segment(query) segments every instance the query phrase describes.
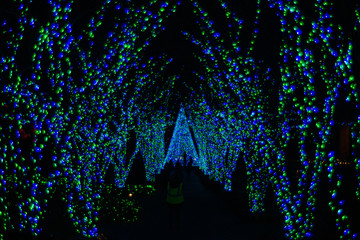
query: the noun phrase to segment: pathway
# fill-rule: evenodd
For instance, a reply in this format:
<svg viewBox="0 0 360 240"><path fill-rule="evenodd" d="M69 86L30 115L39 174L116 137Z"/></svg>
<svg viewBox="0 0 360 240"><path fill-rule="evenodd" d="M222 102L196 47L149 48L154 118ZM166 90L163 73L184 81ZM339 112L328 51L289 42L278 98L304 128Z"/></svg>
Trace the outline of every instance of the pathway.
<svg viewBox="0 0 360 240"><path fill-rule="evenodd" d="M234 210L234 207L225 200L221 193L216 193L209 188L204 187L199 177L192 173L190 176L184 175L184 195L185 201L181 213L181 225L179 230L175 231L169 229L168 216L168 209L165 200L165 195L158 191L144 203L144 214L140 223L134 224L114 224L102 225L100 227L109 240L132 240L155 239L159 240L166 239L180 239L199 240L203 239L210 240L223 240L232 239L241 240L280 239L281 225L267 221L259 221L259 219L251 218L244 212Z"/></svg>

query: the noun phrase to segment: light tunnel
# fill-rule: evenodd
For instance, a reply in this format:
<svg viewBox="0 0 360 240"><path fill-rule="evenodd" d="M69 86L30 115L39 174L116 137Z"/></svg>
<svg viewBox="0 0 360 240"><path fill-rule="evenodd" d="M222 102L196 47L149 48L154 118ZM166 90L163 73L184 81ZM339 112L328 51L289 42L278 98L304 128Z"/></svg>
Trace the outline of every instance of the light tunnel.
<svg viewBox="0 0 360 240"><path fill-rule="evenodd" d="M49 201L61 191L61 200L66 207L66 213L78 235L84 238L99 238L98 224L106 206L102 201L105 191L119 192L124 189L135 158L142 156L146 180L151 183L168 162L181 160L185 165L187 158L192 158L195 166L213 180L221 183L226 192L234 191L232 180L235 169L242 163L240 170L246 177L246 195L250 215L266 214L264 200L270 192L282 221L282 234L285 239L321 239L325 227L337 239L359 239L360 155L359 43L360 7L357 1L322 0L309 2L273 0L242 1L224 0L207 2L200 0L165 1L159 0L146 1L118 0L90 1L57 0L39 1L3 0L0 4L0 239L5 239L8 232L21 232L35 238L41 236ZM105 178L111 167L114 174L113 182L108 187ZM324 227L319 219L327 219ZM131 204L124 200L122 205Z"/></svg>

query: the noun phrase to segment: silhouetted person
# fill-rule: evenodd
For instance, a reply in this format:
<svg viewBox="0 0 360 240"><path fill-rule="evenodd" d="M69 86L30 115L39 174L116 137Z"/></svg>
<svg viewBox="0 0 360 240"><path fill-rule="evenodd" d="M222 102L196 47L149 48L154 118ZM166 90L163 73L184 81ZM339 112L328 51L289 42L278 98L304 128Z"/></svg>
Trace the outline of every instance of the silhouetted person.
<svg viewBox="0 0 360 240"><path fill-rule="evenodd" d="M177 161L175 168L170 174L169 180L167 186L167 192L166 201L169 207L169 220L170 228L173 229L179 229L180 223L180 213L181 207L184 201L183 192L183 176L181 166L182 165L178 162Z"/></svg>
<svg viewBox="0 0 360 240"><path fill-rule="evenodd" d="M160 175L159 180L160 178L160 184L161 192L162 194L166 194L167 188L167 184L169 180L170 176L170 172L171 172L173 168L173 163L171 159L170 161L166 163L162 172Z"/></svg>

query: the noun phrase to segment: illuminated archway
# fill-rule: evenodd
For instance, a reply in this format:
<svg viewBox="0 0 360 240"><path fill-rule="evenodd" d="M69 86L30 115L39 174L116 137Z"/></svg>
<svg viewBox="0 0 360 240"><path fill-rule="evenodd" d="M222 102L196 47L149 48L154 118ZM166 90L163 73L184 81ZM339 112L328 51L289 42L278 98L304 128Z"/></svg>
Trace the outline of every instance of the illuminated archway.
<svg viewBox="0 0 360 240"><path fill-rule="evenodd" d="M185 153L187 157L190 157L194 160L195 164L199 158L189 127L189 123L186 117L185 112L183 108L181 108L178 114L175 127L173 133L167 153L165 158L165 162L174 161L179 161L182 163L186 163L186 159L182 159Z"/></svg>

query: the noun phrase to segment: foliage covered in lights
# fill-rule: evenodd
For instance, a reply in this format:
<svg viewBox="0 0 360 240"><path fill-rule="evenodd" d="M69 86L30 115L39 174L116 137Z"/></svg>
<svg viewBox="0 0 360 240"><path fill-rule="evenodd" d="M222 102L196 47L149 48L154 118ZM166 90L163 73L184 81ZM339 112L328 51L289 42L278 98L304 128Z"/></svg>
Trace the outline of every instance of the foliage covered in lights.
<svg viewBox="0 0 360 240"><path fill-rule="evenodd" d="M231 177L235 168L240 153L242 153L247 167L246 171L249 179L247 187L249 191L251 211L258 212L264 211L262 199L266 190L268 180L265 172L266 162L262 161L266 152L265 145L267 130L264 125L267 120L267 99L264 93L264 84L268 78L268 69L260 69L255 59L251 57L256 37L255 33L250 46L245 53L247 57L243 57L240 51L239 39L242 25L242 21L228 11L227 5L222 1L221 5L225 10L229 26L234 26L235 30L228 33L232 42L226 46L225 39L214 27L214 23L209 19L208 13L194 0L194 12L198 17L201 34L198 38L186 32L185 36L202 49L201 53L197 57L206 70L198 74L200 78L209 82L209 90L203 92L209 92L218 99L213 102L220 102L221 106L212 106L213 100L206 100L206 95L200 104L200 114L194 114L194 123L201 151L201 156L208 160L209 168L205 171L217 180L224 183L227 190L231 190ZM257 11L254 27L256 27L260 11Z"/></svg>
<svg viewBox="0 0 360 240"><path fill-rule="evenodd" d="M139 199L145 197L151 196L155 190L153 186L149 185L141 186L143 185L127 185L126 187L119 190L114 184L110 184L105 187L103 194L103 204L101 204L100 215L103 221L108 222L119 223L130 223L139 221L140 216L143 210Z"/></svg>
<svg viewBox="0 0 360 240"><path fill-rule="evenodd" d="M263 201L267 188L273 189L278 207L284 218L284 231L287 239L307 239L313 236L314 224L320 181L327 181L329 185L328 193L331 197L328 204L337 215L336 224L340 239L357 239L359 231L350 220L349 214L343 210L344 201L338 196L342 180L339 167L336 163L336 147L333 140L338 124L335 120L337 112L341 112L341 102L352 102L356 105L354 122L347 124L352 124L352 134L354 166L359 177L358 135L359 103L356 77L353 72L353 40L345 35L341 25L336 23L332 14L333 3L329 1L314 1L313 6L315 10L314 18L310 18L302 12L298 2L270 1L258 1L252 36L249 45L245 50L240 48L241 30L243 22L230 11L225 1L220 1L229 24L227 31L217 31L214 23L196 1L192 1L195 13L198 17L201 34L183 33L187 38L199 47L201 53L195 54L205 69L197 74L204 83L216 100L204 97L200 110L202 113L194 116L202 121L193 125L203 128L208 125L216 130L214 136L209 129L202 129L195 134L198 138L204 131L203 138L198 140L201 150L212 151L216 148L205 145L214 142L216 146L221 146L221 141L228 140L220 149L224 151L228 145L234 147L234 157L240 151L243 155L248 175L249 204L251 212L262 212L264 208ZM256 58L254 52L259 31L257 27L262 8L266 6L274 9L281 25L280 63L278 69L269 69L261 60ZM213 163L226 160L224 152L219 151L205 157ZM359 14L357 5L355 27L352 32L358 31ZM223 164L218 166L224 176L228 170ZM272 95L269 89L278 94L276 99L268 100ZM269 76L276 76L276 71L280 71L280 76L277 80ZM291 164L297 168L295 173L290 171ZM289 151L294 151L296 156L289 157ZM290 145L295 142L296 149L290 149ZM359 181L356 194L359 201ZM234 137L224 138L225 132ZM209 118L206 119L204 112L209 112ZM233 136L228 129L236 132ZM220 103L214 106L213 102ZM214 176L214 172L208 172Z"/></svg>
<svg viewBox="0 0 360 240"><path fill-rule="evenodd" d="M97 223L104 177L108 166L113 163L116 167L116 183L118 187L123 187L133 159L138 149L133 153L126 153L126 144L129 138L129 130L135 127L134 118L145 118L146 110L140 96L157 83L153 79L164 77L160 74L171 60L164 55L157 58L145 56L144 51L150 43L164 28L165 19L176 10L176 6L163 1L149 1L145 6L138 6L132 1L103 1L84 26L80 26L73 18L72 12L76 7L76 1L49 0L43 3L41 9L48 9L47 18L36 12L38 1L8 1L6 14L1 14L1 51L0 72L2 95L1 93L0 164L1 177L0 186L0 225L5 231L18 230L36 235L41 231L40 221L46 210L47 201L53 188L61 187L67 189L63 199L67 205L68 213L78 233L86 237L93 237L97 235ZM164 89L161 94L148 98L147 109L153 102L162 101L168 91Z"/></svg>
<svg viewBox="0 0 360 240"><path fill-rule="evenodd" d="M75 0L48 0L45 4L48 11L43 15L35 11L39 1L7 0L6 10L0 18L0 149L0 229L7 231L19 230L37 236L40 232L48 201L58 187L65 190L62 201L66 202L68 215L78 233L85 237L97 237L97 223L105 207L100 200L104 194L124 188L133 160L139 152L145 160L146 179L151 182L168 161L178 159L186 155L194 159L194 164L212 179L221 182L228 191L232 191L232 176L240 161L244 161L246 167L249 208L252 213L265 212L264 199L270 188L275 197L278 209L284 218L284 234L287 239L313 239L321 181L328 185L326 200L333 213L339 239L358 239L360 231L355 225L341 189L344 183L333 138L339 125L350 125L353 162L348 166L356 172L357 184L353 194L357 205L360 200L360 127L359 64L353 56L359 48L360 7L358 2L353 11L353 22L347 32L334 15L334 0L313 0L309 5L314 12L308 15L299 1L271 0L257 0L252 26L247 47L242 41L244 23L224 0L217 1L223 11L226 30L217 30L217 25L196 0L183 0L191 5L200 32L184 32L185 37L200 51L194 53L202 68L195 73L201 84L199 98L184 104L179 113L167 153L165 146L165 130L172 124L166 111L173 84L180 76L165 77L164 70L173 61L164 54L156 57L148 56L146 49L164 28L166 20L177 9L177 5L160 0L152 0L141 6L130 0L105 0L91 11L89 18L77 19L73 13L78 7ZM264 8L273 10L279 22L281 38L279 49L280 61L276 67L270 66L255 53L260 33L259 22ZM341 108L346 102L354 106L350 122L336 122ZM115 178L112 189L103 188L104 178L110 166L114 167ZM136 145L134 151L129 152L130 131L136 132ZM125 199L123 205L134 211L138 211L131 200ZM161 106L159 111L155 111L155 106Z"/></svg>
<svg viewBox="0 0 360 240"><path fill-rule="evenodd" d="M163 112L161 113L159 112L152 116L151 121L147 120L144 120L145 122L140 123L137 131L139 148L141 148L141 152L144 159L146 159L145 164L146 176L146 180L153 182L155 179L156 174L160 173L161 169L163 169L165 165L165 141L164 137L165 135L165 131L167 126L165 113Z"/></svg>

